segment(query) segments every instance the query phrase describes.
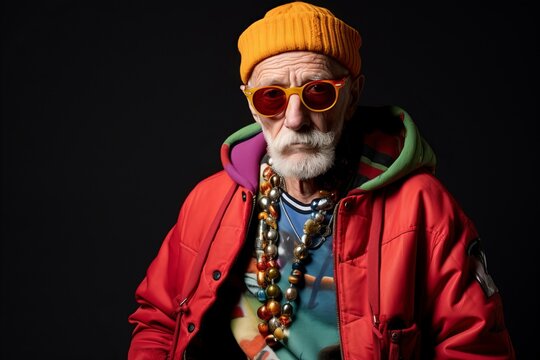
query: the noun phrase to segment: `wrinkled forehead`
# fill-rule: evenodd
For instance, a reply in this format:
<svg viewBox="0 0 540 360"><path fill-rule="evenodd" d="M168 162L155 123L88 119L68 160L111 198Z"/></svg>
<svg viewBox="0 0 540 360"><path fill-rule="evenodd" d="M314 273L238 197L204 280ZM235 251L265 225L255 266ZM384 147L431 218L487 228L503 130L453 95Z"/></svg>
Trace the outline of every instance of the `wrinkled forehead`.
<svg viewBox="0 0 540 360"><path fill-rule="evenodd" d="M306 51L292 51L278 54L267 58L258 63L254 68L249 81L249 84L264 82L269 83L273 81L278 82L295 82L299 80L332 79L344 77L348 74L348 70L336 60L326 55L318 53Z"/></svg>

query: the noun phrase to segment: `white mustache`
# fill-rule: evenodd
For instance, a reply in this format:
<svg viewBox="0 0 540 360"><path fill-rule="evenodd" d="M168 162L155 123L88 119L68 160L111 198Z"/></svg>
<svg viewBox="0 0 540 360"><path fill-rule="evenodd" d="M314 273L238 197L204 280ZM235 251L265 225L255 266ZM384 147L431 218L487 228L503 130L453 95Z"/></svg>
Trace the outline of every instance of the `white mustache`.
<svg viewBox="0 0 540 360"><path fill-rule="evenodd" d="M333 146L336 136L335 132L332 131L325 133L318 130L313 129L308 132L299 133L292 131L283 132L276 138L272 142L275 149L281 152L293 145L305 145L312 148L323 149Z"/></svg>
<svg viewBox="0 0 540 360"><path fill-rule="evenodd" d="M278 136L273 140L267 132L263 132L268 145L268 151L274 162L274 168L281 176L302 179L309 179L314 178L324 173L333 165L335 153L335 145L339 137L339 133L335 131L324 133L318 130L312 129L305 132L297 132L286 128L282 128ZM305 151L293 152L292 146L302 144L307 147L311 148Z"/></svg>

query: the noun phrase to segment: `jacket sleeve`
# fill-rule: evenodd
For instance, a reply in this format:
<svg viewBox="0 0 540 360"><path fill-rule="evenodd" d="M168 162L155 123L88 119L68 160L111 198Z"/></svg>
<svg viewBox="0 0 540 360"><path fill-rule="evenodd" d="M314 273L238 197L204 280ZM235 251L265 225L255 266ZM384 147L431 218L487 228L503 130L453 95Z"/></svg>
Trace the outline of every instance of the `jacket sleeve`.
<svg viewBox="0 0 540 360"><path fill-rule="evenodd" d="M428 270L429 278L429 294L431 313L431 327L434 331L434 359L516 359L507 328L505 327L502 302L500 294L487 270L486 258L481 246L482 244L472 223L454 203L455 216L442 231L435 232L435 241Z"/></svg>
<svg viewBox="0 0 540 360"><path fill-rule="evenodd" d="M175 313L178 307L175 297L175 292L170 285L176 283L171 278L175 272L169 271L172 264L171 257L173 238L176 233L176 225L167 234L157 255L148 268L145 277L136 290L135 298L139 306L129 317L129 322L135 326L128 354L128 360L153 360L166 359L170 351L173 338L175 323Z"/></svg>

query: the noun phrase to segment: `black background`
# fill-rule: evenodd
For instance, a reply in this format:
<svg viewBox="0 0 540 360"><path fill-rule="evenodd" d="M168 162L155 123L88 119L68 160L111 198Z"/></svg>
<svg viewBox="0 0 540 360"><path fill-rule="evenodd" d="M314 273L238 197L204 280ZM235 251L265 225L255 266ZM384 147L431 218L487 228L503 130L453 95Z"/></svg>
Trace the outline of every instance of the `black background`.
<svg viewBox="0 0 540 360"><path fill-rule="evenodd" d="M170 3L143 1L78 2L74 1L13 1L2 5L2 213L1 347L3 359L124 359L132 330L126 319L135 308L133 294L168 229L174 224L181 201L196 182L220 168L219 147L228 134L252 121L239 88L237 37L248 24L264 15L264 11L281 1L254 1ZM538 291L537 243L538 213L537 146L538 140L538 20L532 1L474 2L428 2L424 4L375 0L354 2L340 1L319 2L360 30L363 37L362 57L366 82L363 105L394 104L406 108L439 157L438 174L476 224L485 241L489 268L503 296L507 321L519 359L539 358L534 334L538 321L538 304L533 292Z"/></svg>

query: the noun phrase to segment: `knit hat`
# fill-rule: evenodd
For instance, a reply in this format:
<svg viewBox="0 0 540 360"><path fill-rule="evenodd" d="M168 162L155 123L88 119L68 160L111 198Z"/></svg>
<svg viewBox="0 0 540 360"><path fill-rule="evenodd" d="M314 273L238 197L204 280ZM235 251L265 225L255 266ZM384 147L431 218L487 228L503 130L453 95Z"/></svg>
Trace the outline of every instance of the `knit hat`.
<svg viewBox="0 0 540 360"><path fill-rule="evenodd" d="M263 18L251 24L240 36L238 40L238 47L241 56L240 73L243 84L247 83L253 69L259 62L269 57L288 51L312 51L332 57L348 69L351 75L355 76L360 73L361 61L359 51L361 44L361 38L359 32L338 18L326 8L315 6L304 2L297 1L278 6L268 11Z"/></svg>

